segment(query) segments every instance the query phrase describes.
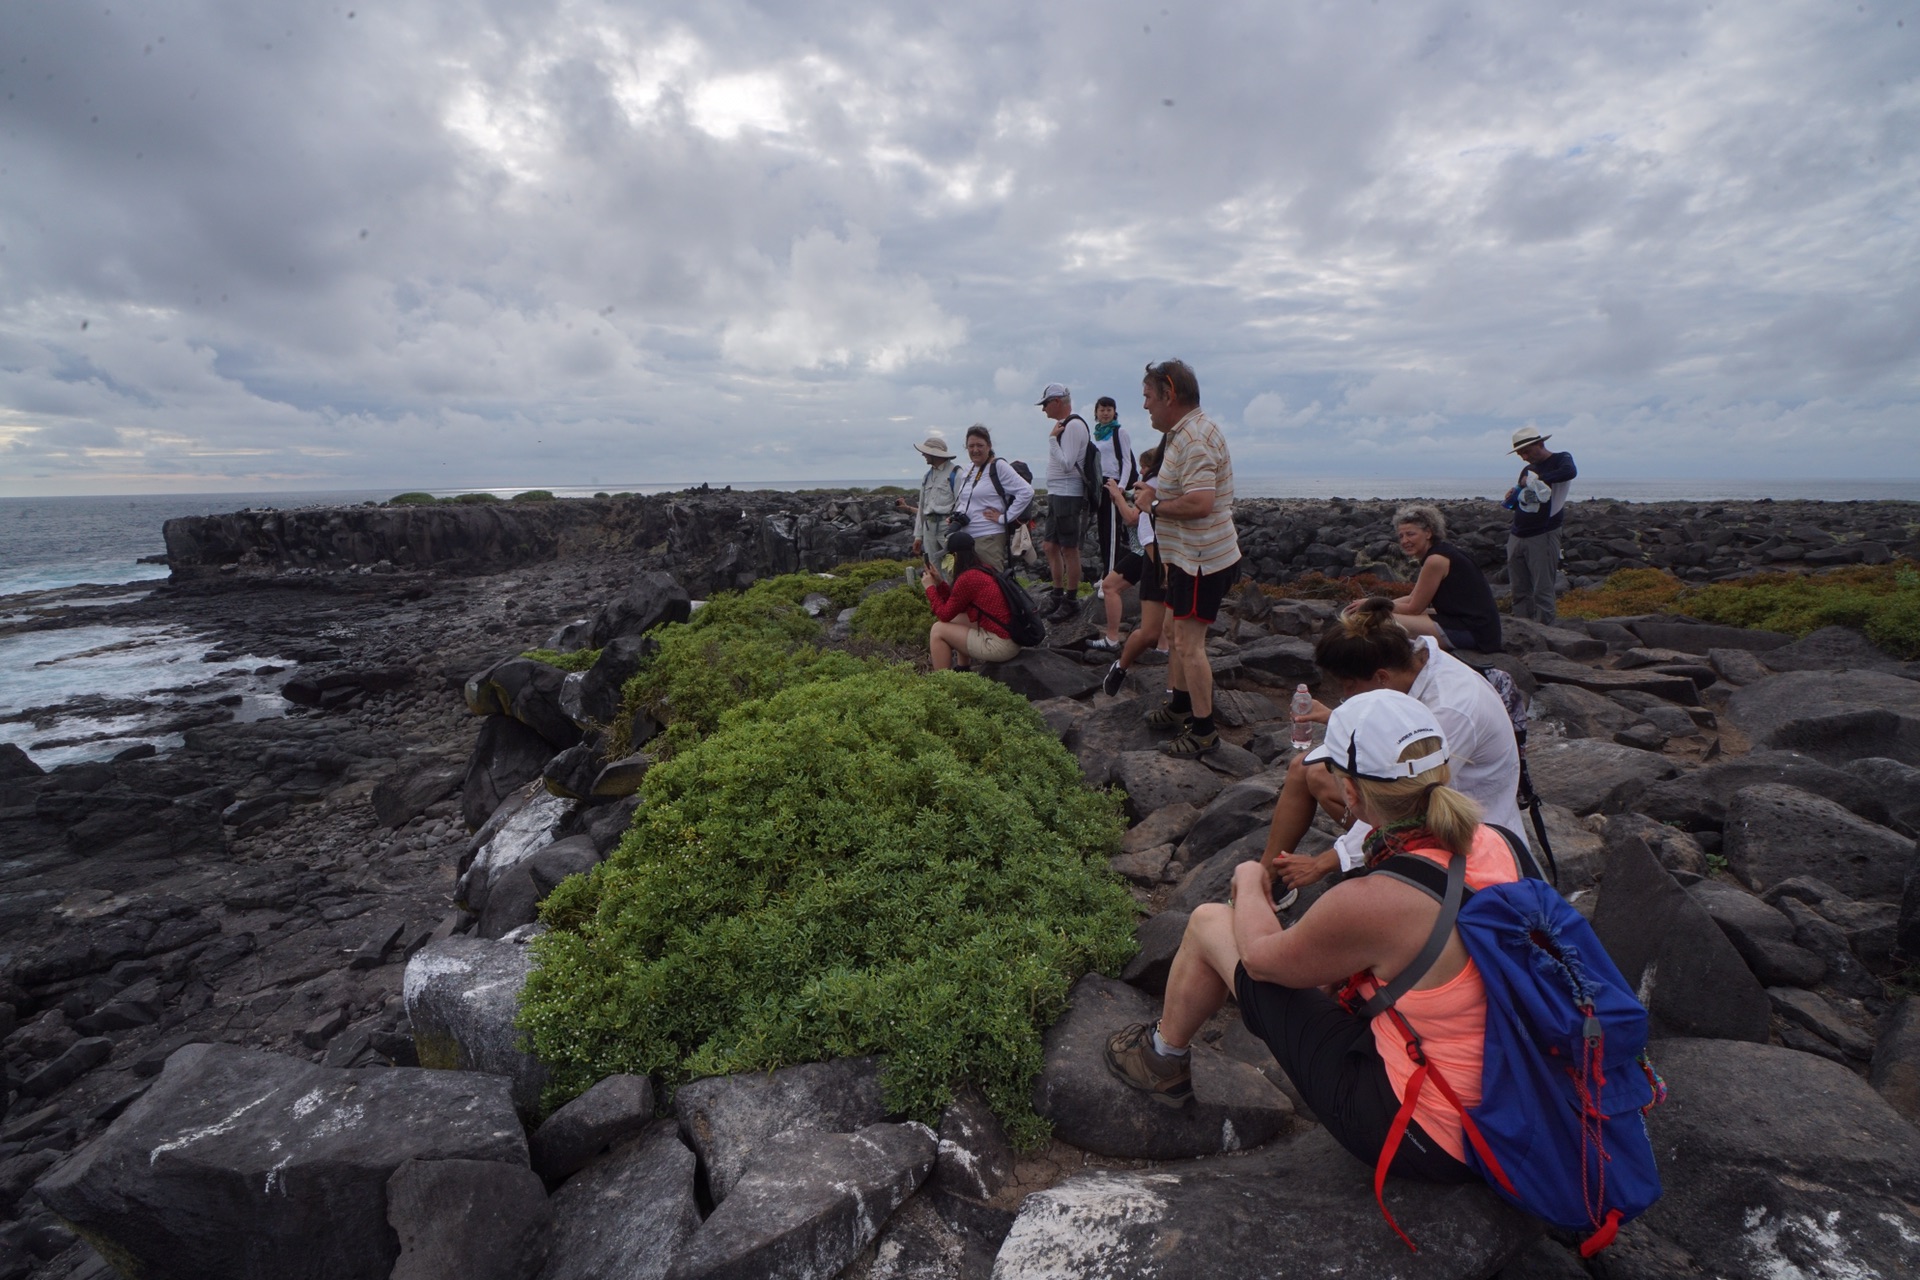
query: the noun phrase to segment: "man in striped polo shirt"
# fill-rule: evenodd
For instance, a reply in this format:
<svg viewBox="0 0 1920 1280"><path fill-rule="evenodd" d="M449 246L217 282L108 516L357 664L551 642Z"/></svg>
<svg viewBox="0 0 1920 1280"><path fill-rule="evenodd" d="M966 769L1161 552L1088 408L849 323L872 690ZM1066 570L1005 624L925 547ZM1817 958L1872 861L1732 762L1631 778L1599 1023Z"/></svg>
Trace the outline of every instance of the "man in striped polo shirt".
<svg viewBox="0 0 1920 1280"><path fill-rule="evenodd" d="M1239 576L1241 556L1232 515L1233 483L1230 455L1221 431L1200 409L1197 376L1183 361L1172 360L1147 366L1143 387L1143 405L1154 428L1163 434L1160 471L1154 483L1155 496L1149 505L1166 577L1166 605L1171 619L1170 680L1172 690L1168 702L1145 717L1150 726L1180 730L1161 750L1176 757L1197 757L1215 749L1219 742L1212 715L1212 673L1206 650L1206 634L1227 592Z"/></svg>

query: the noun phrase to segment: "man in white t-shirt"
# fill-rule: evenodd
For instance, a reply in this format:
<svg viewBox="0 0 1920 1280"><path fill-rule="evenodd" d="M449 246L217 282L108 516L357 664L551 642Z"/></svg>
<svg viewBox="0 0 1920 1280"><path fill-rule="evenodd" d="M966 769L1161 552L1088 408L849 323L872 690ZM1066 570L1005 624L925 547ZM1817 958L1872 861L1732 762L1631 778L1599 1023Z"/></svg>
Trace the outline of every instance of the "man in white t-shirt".
<svg viewBox="0 0 1920 1280"><path fill-rule="evenodd" d="M1043 543L1052 576L1054 598L1048 617L1057 620L1069 617L1077 610L1081 571L1081 543L1085 528L1089 495L1084 492L1081 465L1091 437L1087 422L1073 411L1069 389L1061 383L1049 383L1038 404L1051 422L1046 478L1047 504Z"/></svg>

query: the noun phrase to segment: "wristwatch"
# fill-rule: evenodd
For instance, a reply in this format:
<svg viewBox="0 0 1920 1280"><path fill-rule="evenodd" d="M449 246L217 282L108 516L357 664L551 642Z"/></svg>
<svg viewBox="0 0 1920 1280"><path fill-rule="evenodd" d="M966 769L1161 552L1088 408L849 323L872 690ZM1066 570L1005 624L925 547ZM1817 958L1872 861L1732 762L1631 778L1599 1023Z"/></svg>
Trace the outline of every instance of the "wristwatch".
<svg viewBox="0 0 1920 1280"><path fill-rule="evenodd" d="M1161 500L1157 498L1150 502L1148 509L1149 516L1157 521L1158 519L1158 509L1161 504Z"/></svg>

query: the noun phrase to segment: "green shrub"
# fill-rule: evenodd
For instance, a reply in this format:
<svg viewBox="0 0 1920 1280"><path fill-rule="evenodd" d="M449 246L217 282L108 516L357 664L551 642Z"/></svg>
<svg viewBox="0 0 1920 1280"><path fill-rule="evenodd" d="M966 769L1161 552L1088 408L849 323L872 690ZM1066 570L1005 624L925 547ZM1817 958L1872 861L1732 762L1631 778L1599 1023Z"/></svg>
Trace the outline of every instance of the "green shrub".
<svg viewBox="0 0 1920 1280"><path fill-rule="evenodd" d="M867 596L855 608L850 628L853 635L889 644L902 645L925 644L934 617L924 591L919 585L909 583Z"/></svg>
<svg viewBox="0 0 1920 1280"><path fill-rule="evenodd" d="M602 652L599 648L567 652L542 649L533 649L522 652L521 657L546 664L568 672L583 672L591 668L598 660Z"/></svg>
<svg viewBox="0 0 1920 1280"><path fill-rule="evenodd" d="M1103 864L1122 832L1116 799L1083 786L1076 763L1019 695L972 675L877 666L802 683L732 709L709 734L648 773L640 816L614 855L590 876L569 878L546 900L541 915L553 931L534 942L538 964L522 1003L521 1025L552 1074L548 1104L566 1101L611 1072L651 1073L668 1090L689 1079L867 1052L885 1055L888 1105L931 1123L962 1083L979 1088L1023 1145L1040 1141L1047 1128L1029 1107L1029 1088L1042 1060L1041 1033L1063 1010L1071 982L1092 968L1111 972L1133 952L1134 902Z"/></svg>
<svg viewBox="0 0 1920 1280"><path fill-rule="evenodd" d="M553 492L542 489L536 489L521 492L512 496L510 501L517 502L550 501L554 500Z"/></svg>
<svg viewBox="0 0 1920 1280"><path fill-rule="evenodd" d="M1726 625L1779 631L1799 637L1826 625L1856 628L1886 652L1903 659L1920 658L1920 575L1911 561L1884 565L1844 567L1811 574L1767 572L1690 589L1669 573L1653 569L1619 570L1597 587L1569 593L1558 602L1560 611L1574 617L1602 617L1651 612L1672 612Z"/></svg>
<svg viewBox="0 0 1920 1280"><path fill-rule="evenodd" d="M435 505L439 500L429 493L422 491L412 491L393 496L386 505Z"/></svg>
<svg viewBox="0 0 1920 1280"><path fill-rule="evenodd" d="M496 503L501 501L496 495L484 492L471 492L457 495L445 500L453 503L470 505Z"/></svg>

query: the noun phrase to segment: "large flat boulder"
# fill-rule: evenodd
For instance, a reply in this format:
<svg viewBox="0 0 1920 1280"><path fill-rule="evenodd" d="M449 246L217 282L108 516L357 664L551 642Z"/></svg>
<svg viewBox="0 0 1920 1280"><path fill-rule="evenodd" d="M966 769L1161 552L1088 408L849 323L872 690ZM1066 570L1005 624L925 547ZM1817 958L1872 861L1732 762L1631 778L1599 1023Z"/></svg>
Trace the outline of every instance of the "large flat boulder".
<svg viewBox="0 0 1920 1280"><path fill-rule="evenodd" d="M1258 672L1277 685L1289 688L1299 683L1316 684L1320 674L1314 660L1314 644L1310 640L1278 636L1257 639L1243 646L1236 655L1245 669Z"/></svg>
<svg viewBox="0 0 1920 1280"><path fill-rule="evenodd" d="M1733 945L1700 902L1686 893L1640 839L1629 838L1609 846L1591 926L1614 962L1649 1011L1649 1035L1715 1037L1766 1042L1770 1029L1770 1007L1766 994Z"/></svg>
<svg viewBox="0 0 1920 1280"><path fill-rule="evenodd" d="M1168 1108L1113 1076L1103 1056L1109 1039L1131 1023L1153 1021L1159 1004L1129 985L1090 973L1074 985L1068 1012L1047 1032L1044 1042L1045 1062L1033 1090L1034 1109L1053 1124L1057 1137L1078 1147L1114 1157L1167 1160L1257 1147L1290 1128L1293 1104L1256 1069L1197 1040L1193 1047L1193 1099L1183 1108Z"/></svg>
<svg viewBox="0 0 1920 1280"><path fill-rule="evenodd" d="M39 1196L126 1274L157 1280L203 1280L207 1277L307 1280L359 1280L387 1276L400 1254L400 1242L388 1223L388 1179L411 1160L479 1160L526 1168L526 1145L504 1079L403 1068L371 1071L322 1067L299 1059L226 1045L195 1044L175 1052L149 1090L100 1137L39 1182Z"/></svg>
<svg viewBox="0 0 1920 1280"><path fill-rule="evenodd" d="M1085 1172L1027 1198L995 1261L994 1280L1059 1280L1063 1277L1098 1277L1105 1280L1306 1280L1335 1274L1379 1280L1446 1280L1494 1274L1539 1236L1540 1226L1478 1184L1439 1185L1397 1180L1388 1185L1387 1202L1399 1224L1420 1246L1412 1253L1383 1220L1372 1193L1371 1169L1344 1151L1320 1129L1288 1143L1247 1157L1220 1157L1149 1170Z"/></svg>
<svg viewBox="0 0 1920 1280"><path fill-rule="evenodd" d="M410 958L403 976L403 996L419 1060L425 1068L489 1074L506 1078L519 1113L530 1122L540 1114L540 1094L547 1081L547 1071L535 1056L523 1048L523 1037L516 1024L521 995L534 963L527 947L521 943L457 936L429 944Z"/></svg>
<svg viewBox="0 0 1920 1280"><path fill-rule="evenodd" d="M506 715L534 731L550 745L550 754L578 744L582 732L560 705L560 692L567 673L548 664L517 656L502 661L469 679L463 692L470 711L481 716Z"/></svg>
<svg viewBox="0 0 1920 1280"><path fill-rule="evenodd" d="M673 1105L684 1139L700 1155L715 1200L723 1202L776 1136L791 1132L850 1133L887 1119L877 1058L863 1057L802 1064L775 1070L705 1078L686 1083L675 1093Z"/></svg>
<svg viewBox="0 0 1920 1280"><path fill-rule="evenodd" d="M1004 685L1034 702L1060 697L1079 699L1088 697L1100 686L1102 670L1077 661L1049 648L1028 648L1006 662L981 664L980 675Z"/></svg>
<svg viewBox="0 0 1920 1280"><path fill-rule="evenodd" d="M485 717L462 780L462 815L469 830L479 830L502 803L523 785L539 778L556 749L540 734L510 716L495 714Z"/></svg>
<svg viewBox="0 0 1920 1280"><path fill-rule="evenodd" d="M659 571L644 571L636 575L625 591L601 607L593 617L587 637L587 647L602 647L619 637L638 636L660 625L687 621L691 613L691 600L688 590L669 574Z"/></svg>
<svg viewBox="0 0 1920 1280"><path fill-rule="evenodd" d="M1174 758L1156 750L1127 751L1114 758L1110 780L1125 791L1127 812L1137 821L1166 806L1183 803L1204 806L1226 786L1226 779L1197 760Z"/></svg>
<svg viewBox="0 0 1920 1280"><path fill-rule="evenodd" d="M1642 1219L1645 1225L1681 1246L1712 1276L1897 1276L1920 1274L1920 1133L1852 1071L1821 1057L1768 1045L1724 1040L1682 1039L1656 1044L1651 1057L1670 1087L1668 1100L1647 1118L1666 1193Z"/></svg>
<svg viewBox="0 0 1920 1280"><path fill-rule="evenodd" d="M660 1280L702 1223L695 1191L696 1162L694 1154L680 1141L673 1122L664 1119L574 1176L552 1197L553 1225L548 1263L538 1280Z"/></svg>
<svg viewBox="0 0 1920 1280"><path fill-rule="evenodd" d="M1788 785L1763 784L1736 791L1728 808L1723 850L1732 871L1758 893L1795 875L1810 875L1826 882L1850 898L1897 904L1915 855L1915 842L1891 830L1865 820L1837 804Z"/></svg>
<svg viewBox="0 0 1920 1280"><path fill-rule="evenodd" d="M881 1123L850 1133L791 1131L773 1138L758 1152L754 1164L682 1249L668 1273L671 1280L765 1277L786 1280L832 1280L877 1236L890 1215L926 1180L934 1164L939 1142L925 1125Z"/></svg>
<svg viewBox="0 0 1920 1280"><path fill-rule="evenodd" d="M1798 751L1758 750L1744 756L1718 761L1650 785L1633 806L1637 811L1660 822L1676 824L1691 831L1718 830L1725 825L1728 805L1735 793L1746 787L1769 783L1788 785L1837 803L1872 822L1884 822L1888 815L1886 797L1869 781L1849 771L1839 770Z"/></svg>
<svg viewBox="0 0 1920 1280"><path fill-rule="evenodd" d="M1602 694L1623 690L1639 691L1687 706L1699 705L1698 687L1689 676L1671 675L1643 669L1622 671L1590 667L1548 652L1525 655L1524 661L1527 669L1540 684L1570 684Z"/></svg>
<svg viewBox="0 0 1920 1280"><path fill-rule="evenodd" d="M1531 698L1529 728L1531 741L1538 742L1548 737L1612 739L1613 735L1641 722L1642 716L1599 693L1571 684L1546 684Z"/></svg>
<svg viewBox="0 0 1920 1280"><path fill-rule="evenodd" d="M1787 915L1753 894L1719 880L1703 880L1688 887L1687 892L1706 909L1764 987L1810 987L1825 977L1826 964L1819 956L1794 943L1795 924Z"/></svg>
<svg viewBox="0 0 1920 1280"><path fill-rule="evenodd" d="M1797 750L1833 765L1865 757L1888 757L1910 765L1920 765L1920 682L1876 670L1791 671L1742 687L1730 697L1726 714L1755 746Z"/></svg>
<svg viewBox="0 0 1920 1280"><path fill-rule="evenodd" d="M1527 765L1537 793L1545 801L1565 807L1578 815L1619 812L1634 806L1640 795L1655 783L1674 776L1679 771L1676 763L1657 753L1590 738L1581 739L1549 740L1528 744Z"/></svg>
<svg viewBox="0 0 1920 1280"><path fill-rule="evenodd" d="M1792 636L1780 632L1727 626L1671 617L1646 617L1629 620L1626 625L1647 647L1671 649L1703 655L1716 648L1762 653L1778 649L1792 642Z"/></svg>
<svg viewBox="0 0 1920 1280"><path fill-rule="evenodd" d="M400 1242L400 1254L388 1280L526 1280L538 1272L548 1256L551 1210L542 1180L525 1166L497 1161L457 1159L410 1160L402 1164L387 1182L387 1217Z"/></svg>
<svg viewBox="0 0 1920 1280"><path fill-rule="evenodd" d="M648 1077L617 1073L604 1078L546 1118L531 1137L530 1155L534 1171L551 1182L560 1182L587 1165L605 1151L639 1135L653 1123L655 1097Z"/></svg>
<svg viewBox="0 0 1920 1280"><path fill-rule="evenodd" d="M1875 669L1903 672L1910 669L1873 645L1861 632L1848 627L1830 626L1820 628L1789 644L1767 652L1765 663L1775 671L1820 671L1841 672Z"/></svg>

